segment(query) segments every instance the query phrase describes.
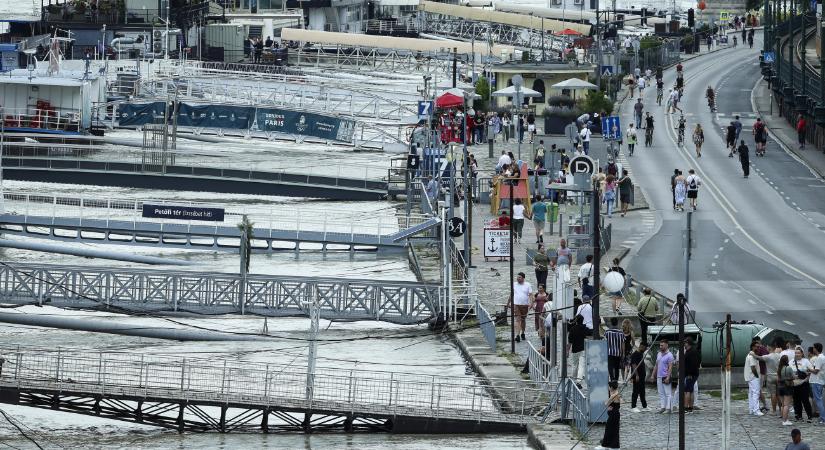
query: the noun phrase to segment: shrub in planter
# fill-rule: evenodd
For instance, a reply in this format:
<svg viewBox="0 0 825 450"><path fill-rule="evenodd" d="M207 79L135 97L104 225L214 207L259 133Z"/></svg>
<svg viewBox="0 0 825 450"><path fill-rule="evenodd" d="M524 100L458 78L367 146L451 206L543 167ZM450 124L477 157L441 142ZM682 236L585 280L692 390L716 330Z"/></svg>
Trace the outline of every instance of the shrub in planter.
<svg viewBox="0 0 825 450"><path fill-rule="evenodd" d="M547 104L551 107L572 108L575 106L575 102L570 96L564 95L554 95L547 98Z"/></svg>

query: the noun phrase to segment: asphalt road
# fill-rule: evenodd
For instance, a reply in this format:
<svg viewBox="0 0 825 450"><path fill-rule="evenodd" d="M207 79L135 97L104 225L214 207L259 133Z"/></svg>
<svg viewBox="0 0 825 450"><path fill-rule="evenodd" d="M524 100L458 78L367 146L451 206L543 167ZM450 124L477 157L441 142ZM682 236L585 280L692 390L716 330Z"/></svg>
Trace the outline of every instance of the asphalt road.
<svg viewBox="0 0 825 450"><path fill-rule="evenodd" d="M694 169L704 182L699 194L699 210L693 214L695 247L690 264L689 301L696 312L699 325L708 326L731 313L734 320L752 320L797 333L808 344L825 339L825 270L822 263L825 258L825 183L771 139L766 157L756 159L751 127L755 120L751 102L751 92L759 76L758 49L762 44L759 33L752 50L742 45L695 58L685 64L686 93L681 104L687 121L686 144L680 149L676 144L677 115L666 115L664 104L660 107L655 104L655 87L644 94L645 109L653 113L656 123L653 148L640 147L630 160L636 183L641 186L656 216L657 223L648 239L640 241L631 249L629 268L633 276L650 284L659 291L671 296L684 291L683 231L686 223L686 213L672 211L670 177L674 168ZM727 158L723 130L738 113L743 123L742 137L751 149L751 175L744 180L738 158ZM696 157L690 133L697 122L705 129L705 141L701 158ZM717 90L717 113L709 112L703 93L710 84ZM632 118L632 102L625 102L620 112L625 123ZM666 91L675 82L675 68L664 72Z"/></svg>

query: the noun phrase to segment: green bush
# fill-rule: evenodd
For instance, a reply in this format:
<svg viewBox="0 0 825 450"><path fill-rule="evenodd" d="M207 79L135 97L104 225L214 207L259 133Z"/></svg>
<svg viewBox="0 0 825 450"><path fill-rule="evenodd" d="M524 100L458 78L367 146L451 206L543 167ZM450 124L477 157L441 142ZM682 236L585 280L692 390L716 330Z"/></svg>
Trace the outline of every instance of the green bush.
<svg viewBox="0 0 825 450"><path fill-rule="evenodd" d="M652 49L660 47L662 43L660 39L654 36L646 36L640 39L640 50Z"/></svg>
<svg viewBox="0 0 825 450"><path fill-rule="evenodd" d="M611 114L613 110L613 104L601 90L589 90L584 98L580 99L578 103L578 106L580 110L591 113L596 112L604 112L608 114Z"/></svg>
<svg viewBox="0 0 825 450"><path fill-rule="evenodd" d="M547 100L547 105L554 107L558 107L571 108L575 106L575 102L570 96L564 95L552 95Z"/></svg>
<svg viewBox="0 0 825 450"><path fill-rule="evenodd" d="M477 110L486 110L488 105L487 102L490 97L490 85L488 80L484 76L480 76L477 80L475 84L475 93L481 97L478 99L474 100L474 108Z"/></svg>

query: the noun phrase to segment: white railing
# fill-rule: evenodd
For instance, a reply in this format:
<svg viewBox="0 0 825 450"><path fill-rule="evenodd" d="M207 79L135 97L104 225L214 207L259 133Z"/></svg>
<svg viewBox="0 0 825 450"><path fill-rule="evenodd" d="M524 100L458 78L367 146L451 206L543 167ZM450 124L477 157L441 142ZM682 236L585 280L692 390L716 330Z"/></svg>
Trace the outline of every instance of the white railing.
<svg viewBox="0 0 825 450"><path fill-rule="evenodd" d="M2 108L0 111L0 120L4 120L4 128L28 128L49 130L70 131L78 131L81 114L79 110L67 109L40 109L36 108L16 109Z"/></svg>
<svg viewBox="0 0 825 450"><path fill-rule="evenodd" d="M85 220L99 227L101 221L105 221L106 226L131 224L136 229L138 223L158 223L168 228L170 232L186 232L196 225L200 231L212 226L216 235L219 228L234 227L246 215L254 226L255 237L262 239L273 236L269 231L278 230L295 231L297 237L302 232L321 232L325 235L338 235L386 237L429 220L430 216L415 214L396 217L394 208L347 213L332 212L327 209L302 206L298 209L292 205L283 205L277 208L270 205L228 205L166 200L143 200L56 196L7 191L2 194L6 215L50 217L54 225L59 225L60 219L76 219L81 227ZM142 217L143 204L201 207L225 209L225 218L223 222L210 222ZM187 225L184 230L180 225Z"/></svg>
<svg viewBox="0 0 825 450"><path fill-rule="evenodd" d="M387 415L401 414L421 417L486 421L499 421L524 424L536 422L534 415L543 409L541 392L528 382L496 380L496 394L508 399L509 411L500 411L490 395L488 385L478 378L335 369L315 369L312 389L307 389L307 373L260 363L238 364L234 361L162 358L139 354L111 353L86 353L39 350L35 352L20 352L10 349L0 352L6 360L0 379L0 385L24 390L33 389L108 397L127 396L134 398L160 398L175 402L219 402L249 405L253 407L309 409Z"/></svg>
<svg viewBox="0 0 825 450"><path fill-rule="evenodd" d="M497 340L495 318L491 316L483 306L476 300L475 310L481 332L491 350L496 351L497 347L496 340Z"/></svg>

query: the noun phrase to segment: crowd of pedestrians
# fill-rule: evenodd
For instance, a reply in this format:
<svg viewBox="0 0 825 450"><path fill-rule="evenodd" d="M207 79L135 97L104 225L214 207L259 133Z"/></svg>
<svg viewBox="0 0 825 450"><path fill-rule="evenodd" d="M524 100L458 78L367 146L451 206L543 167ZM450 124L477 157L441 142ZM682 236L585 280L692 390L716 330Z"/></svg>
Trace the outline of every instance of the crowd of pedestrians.
<svg viewBox="0 0 825 450"><path fill-rule="evenodd" d="M509 112L477 111L472 108L467 109L466 114L462 107L445 109L435 116L432 126L437 133L442 144L457 143L462 143L466 140L468 145L479 145L486 144L490 141L497 143L508 143L512 141L528 143L533 143L537 132L536 119L533 114L518 114L514 116Z"/></svg>

